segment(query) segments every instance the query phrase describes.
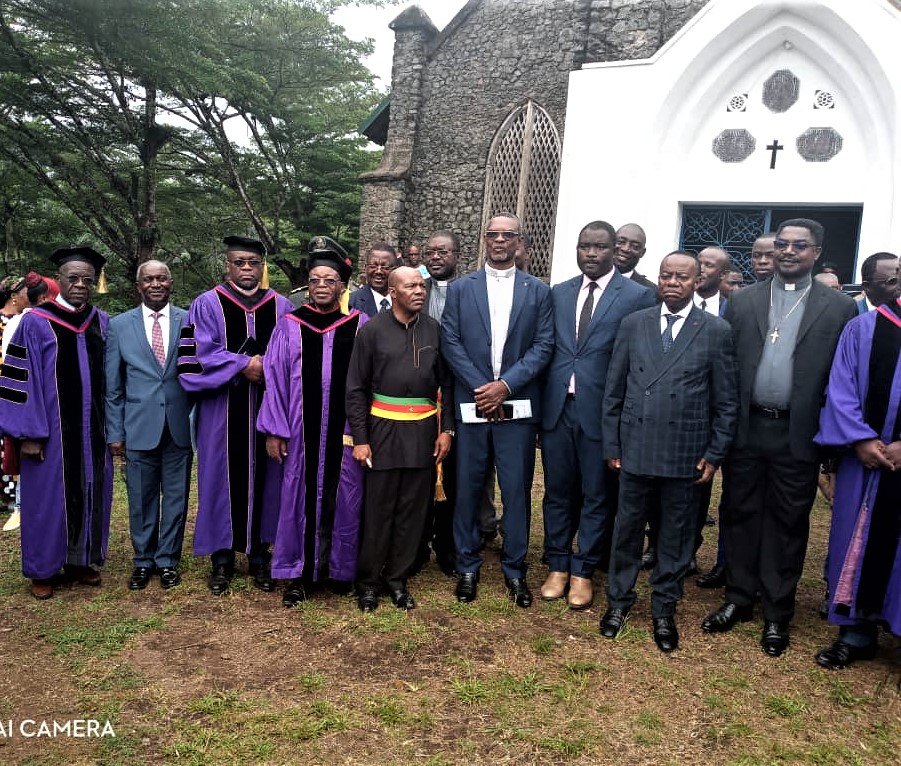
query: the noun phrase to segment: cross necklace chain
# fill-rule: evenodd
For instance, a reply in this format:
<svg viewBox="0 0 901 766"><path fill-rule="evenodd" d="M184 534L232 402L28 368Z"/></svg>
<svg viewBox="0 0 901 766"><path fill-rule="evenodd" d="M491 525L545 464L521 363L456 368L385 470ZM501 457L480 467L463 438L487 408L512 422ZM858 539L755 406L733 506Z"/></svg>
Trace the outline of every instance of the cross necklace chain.
<svg viewBox="0 0 901 766"><path fill-rule="evenodd" d="M780 319L774 322L774 327L772 332L768 334L771 344L775 344L780 336L778 326L788 319L788 318L805 299L812 285L811 282L802 292L796 302L788 312ZM770 308L771 314L773 309L774 303L773 297L774 291L774 287L771 282Z"/></svg>

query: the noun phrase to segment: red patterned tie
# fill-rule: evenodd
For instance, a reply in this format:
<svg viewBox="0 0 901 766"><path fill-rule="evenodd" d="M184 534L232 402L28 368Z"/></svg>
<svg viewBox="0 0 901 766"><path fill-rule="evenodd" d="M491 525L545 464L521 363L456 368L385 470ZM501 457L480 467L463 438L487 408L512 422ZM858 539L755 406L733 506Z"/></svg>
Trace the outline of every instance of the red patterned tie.
<svg viewBox="0 0 901 766"><path fill-rule="evenodd" d="M166 357L163 341L162 329L159 320L160 312L150 312L153 319L151 338L151 347L156 358L161 367L165 367Z"/></svg>

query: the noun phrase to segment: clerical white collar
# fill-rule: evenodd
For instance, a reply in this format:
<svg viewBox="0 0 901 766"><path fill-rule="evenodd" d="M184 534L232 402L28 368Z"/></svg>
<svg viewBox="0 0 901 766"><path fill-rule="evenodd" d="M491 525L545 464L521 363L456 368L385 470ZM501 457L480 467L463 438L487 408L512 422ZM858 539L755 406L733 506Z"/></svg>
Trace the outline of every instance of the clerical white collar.
<svg viewBox="0 0 901 766"><path fill-rule="evenodd" d="M433 285L443 287L447 286L450 282L447 280L437 280L433 279Z"/></svg>
<svg viewBox="0 0 901 766"><path fill-rule="evenodd" d="M773 280L775 287L784 291L794 291L804 289L810 286L812 280L809 274L804 276L794 283L787 283L776 273L774 273Z"/></svg>
<svg viewBox="0 0 901 766"><path fill-rule="evenodd" d="M509 269L501 270L496 269L486 264L485 269L486 275L491 276L497 279L511 278L511 277L515 276L516 270L515 265L510 267Z"/></svg>

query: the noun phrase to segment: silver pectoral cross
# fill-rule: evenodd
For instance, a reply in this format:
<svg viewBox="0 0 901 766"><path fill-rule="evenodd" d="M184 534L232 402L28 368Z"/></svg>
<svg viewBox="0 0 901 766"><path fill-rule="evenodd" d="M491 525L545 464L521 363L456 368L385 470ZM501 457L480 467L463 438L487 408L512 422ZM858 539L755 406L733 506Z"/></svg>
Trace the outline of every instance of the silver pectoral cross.
<svg viewBox="0 0 901 766"><path fill-rule="evenodd" d="M779 334L778 328L774 328L773 332L769 334L770 339L772 344L775 344L778 338L780 337Z"/></svg>

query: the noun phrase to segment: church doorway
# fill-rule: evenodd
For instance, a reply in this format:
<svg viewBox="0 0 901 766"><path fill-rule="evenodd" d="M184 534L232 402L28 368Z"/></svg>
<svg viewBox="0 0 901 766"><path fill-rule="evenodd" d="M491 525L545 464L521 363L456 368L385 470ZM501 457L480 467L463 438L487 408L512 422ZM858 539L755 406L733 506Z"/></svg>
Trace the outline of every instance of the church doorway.
<svg viewBox="0 0 901 766"><path fill-rule="evenodd" d="M704 205L684 205L683 209L680 236L680 248L697 252L706 247L713 246L723 247L732 256L733 262L741 268L747 282L755 281L750 264L750 253L754 240L762 233L776 230L782 222L791 218L811 218L822 223L826 231L823 249L818 266L827 261L834 265L843 284L855 282L862 206L777 206L767 207L747 206L723 207Z"/></svg>

